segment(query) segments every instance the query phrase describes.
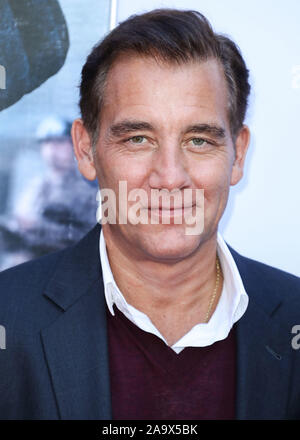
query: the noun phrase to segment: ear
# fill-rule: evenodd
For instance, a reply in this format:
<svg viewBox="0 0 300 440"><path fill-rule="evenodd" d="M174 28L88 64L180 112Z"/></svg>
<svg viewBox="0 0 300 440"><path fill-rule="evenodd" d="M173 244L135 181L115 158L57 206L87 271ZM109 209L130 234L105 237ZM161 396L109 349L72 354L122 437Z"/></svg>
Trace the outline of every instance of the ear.
<svg viewBox="0 0 300 440"><path fill-rule="evenodd" d="M235 185L240 181L243 175L244 165L245 159L249 144L250 140L250 131L248 127L244 124L237 136L235 143L235 157L232 169L231 179L230 184Z"/></svg>
<svg viewBox="0 0 300 440"><path fill-rule="evenodd" d="M74 150L78 165L78 168L80 172L86 179L91 180L95 180L96 176L96 169L94 163L92 148L91 140L89 134L83 124L83 121L80 119L76 119L73 123L71 131L72 138Z"/></svg>

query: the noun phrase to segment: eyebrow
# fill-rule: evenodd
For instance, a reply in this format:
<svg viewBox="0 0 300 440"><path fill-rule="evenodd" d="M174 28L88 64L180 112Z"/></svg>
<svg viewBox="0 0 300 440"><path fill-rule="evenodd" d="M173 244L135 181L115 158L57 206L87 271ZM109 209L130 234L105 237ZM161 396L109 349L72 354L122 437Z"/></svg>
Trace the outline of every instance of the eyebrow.
<svg viewBox="0 0 300 440"><path fill-rule="evenodd" d="M154 129L152 125L146 122L142 121L136 121L124 120L119 123L115 124L112 125L109 130L111 135L118 137L131 132L136 131L145 130L149 131L153 131Z"/></svg>
<svg viewBox="0 0 300 440"><path fill-rule="evenodd" d="M226 135L225 129L220 126L212 124L203 124L199 123L201 124L195 124L187 127L186 132L187 133L206 133L211 135L219 139L223 139L227 136Z"/></svg>
<svg viewBox="0 0 300 440"><path fill-rule="evenodd" d="M118 123L112 125L109 130L110 134L117 137L136 131L146 130L149 131L154 131L154 127L150 123L136 120L134 121L129 120L125 120ZM225 129L220 126L214 124L202 123L197 123L187 127L185 130L185 133L206 133L211 135L219 139L224 139L226 134Z"/></svg>

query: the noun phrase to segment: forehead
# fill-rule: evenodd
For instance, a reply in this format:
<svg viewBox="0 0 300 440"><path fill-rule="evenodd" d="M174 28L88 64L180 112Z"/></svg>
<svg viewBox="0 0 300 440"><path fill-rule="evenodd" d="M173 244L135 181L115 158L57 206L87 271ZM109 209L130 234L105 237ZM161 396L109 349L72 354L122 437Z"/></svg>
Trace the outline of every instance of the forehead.
<svg viewBox="0 0 300 440"><path fill-rule="evenodd" d="M196 116L214 120L219 119L227 126L228 91L222 67L216 59L211 59L204 61L195 61L180 65L161 62L149 57L129 56L124 55L116 60L108 74L105 90L103 112L108 119L115 120L124 117L146 116L152 118L169 119L173 116L180 120L185 117L191 117Z"/></svg>

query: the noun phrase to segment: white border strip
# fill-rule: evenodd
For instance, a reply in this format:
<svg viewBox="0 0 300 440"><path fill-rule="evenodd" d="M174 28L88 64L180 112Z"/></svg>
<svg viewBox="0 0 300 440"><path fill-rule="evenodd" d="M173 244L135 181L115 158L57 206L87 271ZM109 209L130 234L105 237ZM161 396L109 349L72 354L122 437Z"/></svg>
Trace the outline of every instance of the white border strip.
<svg viewBox="0 0 300 440"><path fill-rule="evenodd" d="M110 0L110 30L111 30L115 28L117 23L116 24L117 18L117 0Z"/></svg>

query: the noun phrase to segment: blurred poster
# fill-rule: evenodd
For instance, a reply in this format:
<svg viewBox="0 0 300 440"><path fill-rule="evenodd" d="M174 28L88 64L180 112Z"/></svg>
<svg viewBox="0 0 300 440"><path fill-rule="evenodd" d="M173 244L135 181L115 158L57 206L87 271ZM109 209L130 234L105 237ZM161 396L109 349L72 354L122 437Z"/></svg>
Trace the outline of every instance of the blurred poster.
<svg viewBox="0 0 300 440"><path fill-rule="evenodd" d="M96 223L97 197L98 183L85 180L78 171L70 136L71 122L79 115L78 100L81 69L92 47L108 32L110 23L110 0L0 0L0 225L0 271L28 260L65 247L79 240Z"/></svg>

